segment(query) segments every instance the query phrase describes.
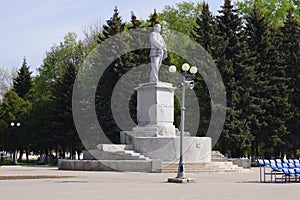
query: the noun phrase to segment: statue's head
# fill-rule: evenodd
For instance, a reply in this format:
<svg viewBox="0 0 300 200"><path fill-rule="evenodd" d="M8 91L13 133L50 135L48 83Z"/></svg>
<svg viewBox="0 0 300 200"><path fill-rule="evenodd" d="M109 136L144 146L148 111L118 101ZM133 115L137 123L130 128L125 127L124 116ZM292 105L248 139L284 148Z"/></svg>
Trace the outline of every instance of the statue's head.
<svg viewBox="0 0 300 200"><path fill-rule="evenodd" d="M159 24L155 24L154 27L154 32L161 32L161 25Z"/></svg>

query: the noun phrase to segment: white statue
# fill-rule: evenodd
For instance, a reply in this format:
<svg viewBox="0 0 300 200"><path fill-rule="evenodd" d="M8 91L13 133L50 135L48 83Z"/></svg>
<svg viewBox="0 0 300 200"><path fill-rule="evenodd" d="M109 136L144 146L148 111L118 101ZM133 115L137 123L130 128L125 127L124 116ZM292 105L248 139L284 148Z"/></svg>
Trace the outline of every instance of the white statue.
<svg viewBox="0 0 300 200"><path fill-rule="evenodd" d="M150 53L151 65L150 82L159 82L158 77L158 73L163 59L167 58L167 48L163 38L160 33L161 31L161 25L157 24L155 24L154 27L154 31L150 33L150 38L151 48Z"/></svg>

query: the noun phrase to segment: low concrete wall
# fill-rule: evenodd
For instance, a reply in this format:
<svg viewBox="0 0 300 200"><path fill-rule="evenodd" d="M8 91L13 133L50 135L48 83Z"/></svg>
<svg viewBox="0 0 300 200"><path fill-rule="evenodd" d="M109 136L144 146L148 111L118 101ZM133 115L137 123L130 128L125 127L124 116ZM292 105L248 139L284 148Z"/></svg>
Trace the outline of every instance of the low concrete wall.
<svg viewBox="0 0 300 200"><path fill-rule="evenodd" d="M234 159L230 159L234 165L238 165L240 167L247 168L245 169L251 168L251 160L246 158L238 158Z"/></svg>
<svg viewBox="0 0 300 200"><path fill-rule="evenodd" d="M92 171L110 171L143 172L147 172L160 173L162 170L162 161L160 160L140 161L142 160L136 161L138 160L68 160L60 159L58 163L58 169L63 170L71 170Z"/></svg>

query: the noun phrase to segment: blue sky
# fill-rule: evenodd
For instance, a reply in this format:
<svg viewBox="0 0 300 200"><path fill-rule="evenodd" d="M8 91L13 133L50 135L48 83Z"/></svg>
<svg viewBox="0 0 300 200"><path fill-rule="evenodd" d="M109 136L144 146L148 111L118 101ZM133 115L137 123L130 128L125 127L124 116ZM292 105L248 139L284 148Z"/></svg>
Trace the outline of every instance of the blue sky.
<svg viewBox="0 0 300 200"><path fill-rule="evenodd" d="M24 56L26 57L28 63L33 71L41 65L46 52L55 44L59 43L68 32L75 32L80 39L84 37L82 30L89 25L99 22L103 23L112 16L114 8L116 5L124 21L129 21L132 10L136 14L138 18L147 19L149 15L155 8L159 11L163 10L165 5L174 5L184 0L154 0L150 1L142 0L137 1L135 0L42 0L0 0L0 43L0 67L11 69L20 67ZM207 0L210 6L211 11L216 13L225 0Z"/></svg>

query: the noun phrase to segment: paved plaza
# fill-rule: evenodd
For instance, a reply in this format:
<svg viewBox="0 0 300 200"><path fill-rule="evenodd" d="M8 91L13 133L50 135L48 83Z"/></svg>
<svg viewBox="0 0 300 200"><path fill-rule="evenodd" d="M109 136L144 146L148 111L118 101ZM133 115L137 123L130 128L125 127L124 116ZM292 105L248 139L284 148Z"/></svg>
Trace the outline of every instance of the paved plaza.
<svg viewBox="0 0 300 200"><path fill-rule="evenodd" d="M259 168L253 168L249 172L233 173L208 173L186 174L190 177L194 179L196 183L179 184L171 183L167 183L168 178L176 176L176 174L156 173L96 172L68 171L61 171L53 167L48 167L2 166L0 169L0 199L11 200L35 200L39 199L48 200L112 200L169 200L198 200L202 199L209 200L219 199L223 200L244 199L242 200L264 199L264 200L295 199L299 197L300 193L300 183L259 183Z"/></svg>

